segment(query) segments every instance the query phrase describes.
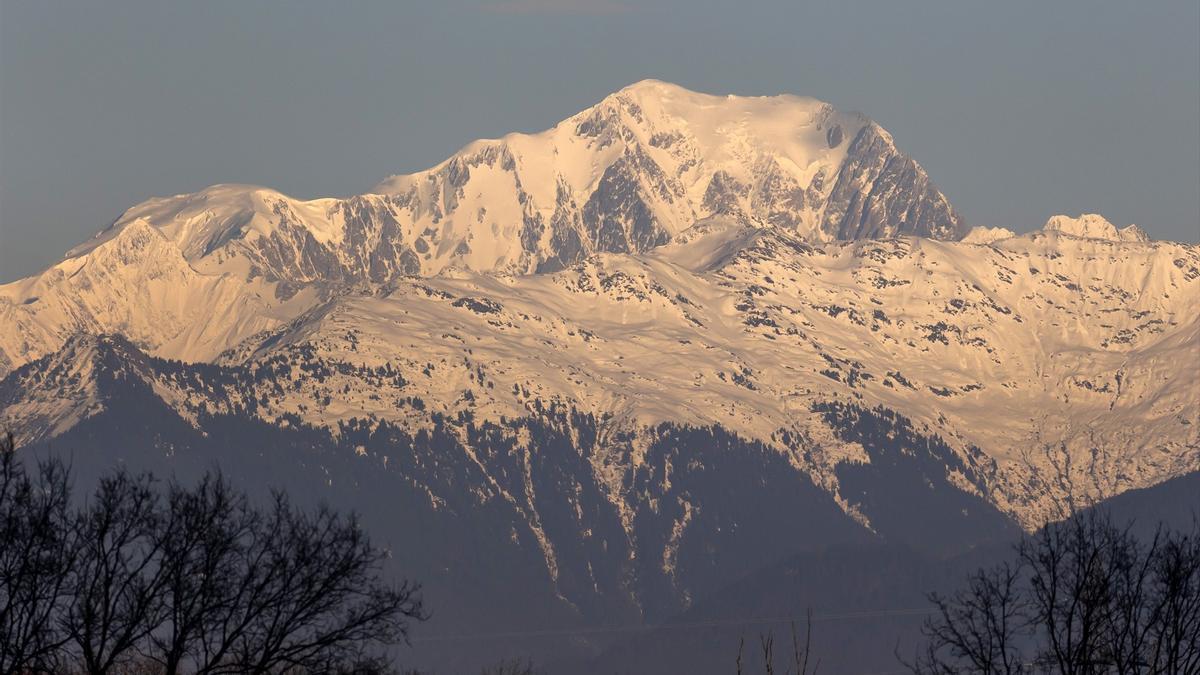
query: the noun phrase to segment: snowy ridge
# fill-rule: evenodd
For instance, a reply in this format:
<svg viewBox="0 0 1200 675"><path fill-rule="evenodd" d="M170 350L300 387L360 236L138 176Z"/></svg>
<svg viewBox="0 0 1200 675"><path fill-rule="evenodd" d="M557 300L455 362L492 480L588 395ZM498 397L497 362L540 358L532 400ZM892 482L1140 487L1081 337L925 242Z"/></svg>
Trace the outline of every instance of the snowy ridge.
<svg viewBox="0 0 1200 675"><path fill-rule="evenodd" d="M1200 288L1200 252L1195 245L1119 242L1038 232L982 245L918 239L812 244L785 230L711 218L678 236L675 242L641 255L600 254L558 273L518 277L462 271L337 294L279 327L229 345L221 364L291 363L254 387L213 393L157 384L160 395L189 418L201 410L233 410L253 396L256 416L275 422L291 416L334 429L352 418L380 419L415 429L429 424L429 413L497 420L530 416L542 402L556 401L606 420L601 434L643 434L663 421L700 427L715 425L775 447L855 512L838 488L837 467L845 462L870 462L860 447L839 441L816 406L834 400L897 411L953 445L977 475L959 487L983 495L1028 526L1129 488L1145 486L1200 466L1198 395L1177 364L1194 360L1200 340L1200 314L1191 299ZM637 457L600 454L594 461L616 503ZM38 427L56 430L69 422L48 421ZM14 418L29 414L24 406L5 413Z"/></svg>
<svg viewBox="0 0 1200 675"><path fill-rule="evenodd" d="M1016 233L1006 228L997 227L974 226L961 241L965 243L986 244L1016 236Z"/></svg>
<svg viewBox="0 0 1200 675"><path fill-rule="evenodd" d="M1200 327L1195 302L1200 256L1194 246L1156 244L1133 247L1083 239L1055 240L1037 233L981 248L916 239L813 246L777 230L728 229L637 257L603 255L559 274L530 277L459 276L403 284L380 296L340 298L314 322L297 324L250 358L263 358L289 346L308 345L322 357L396 366L420 397L451 416L464 408L486 418L520 417L532 400L563 400L598 414L608 413L615 428L638 429L666 421L719 426L768 443L783 428L800 437L827 437L811 406L830 397L896 410L966 449L975 445L997 464L991 483L980 487L1004 509L1030 525L1085 502L1200 467L1196 390L1186 379L1175 376L1178 363L1195 359ZM385 419L397 417L395 404L367 389L323 408L310 405L317 392L302 393L281 407L310 419L365 413ZM825 454L824 476L859 452L850 447ZM1049 474L1062 482L1049 489L1042 483Z"/></svg>
<svg viewBox="0 0 1200 675"><path fill-rule="evenodd" d="M0 287L0 321L9 329L0 334L0 373L57 350L75 333L120 333L151 353L184 356L196 361L214 357L227 346L260 331L277 326L283 316L289 318L310 305L324 292L318 288L288 291L278 283L258 279L246 280L225 274L203 274L194 269L175 245L159 230L140 217L93 246L86 254L68 258L40 275Z"/></svg>
<svg viewBox="0 0 1200 675"><path fill-rule="evenodd" d="M558 269L596 251L637 252L658 245L705 216L743 214L797 230L802 236L828 239L860 228L864 237L910 232L955 238L963 233L957 216L916 165L898 153L890 135L862 115L840 113L821 101L793 96L741 97L700 94L650 79L619 91L545 132L476 141L428 171L387 179L368 194L342 199L297 200L270 189L246 185L216 185L196 193L149 200L130 209L94 239L67 254L81 256L139 218L161 229L198 269L300 282L362 280L385 281L398 275L430 275L452 265L477 271ZM925 222L913 211L908 222L868 222L885 216L862 205L889 162L887 181L908 170L921 184L901 195L872 194L873 202L902 209L930 199L945 211L936 222Z"/></svg>
<svg viewBox="0 0 1200 675"><path fill-rule="evenodd" d="M1150 241L1148 236L1139 226L1132 224L1119 229L1101 215L1095 214L1082 214L1078 217L1072 217L1064 215L1058 215L1050 218L1042 230L1048 232L1056 232L1073 236L1108 240L1112 241L1145 242Z"/></svg>

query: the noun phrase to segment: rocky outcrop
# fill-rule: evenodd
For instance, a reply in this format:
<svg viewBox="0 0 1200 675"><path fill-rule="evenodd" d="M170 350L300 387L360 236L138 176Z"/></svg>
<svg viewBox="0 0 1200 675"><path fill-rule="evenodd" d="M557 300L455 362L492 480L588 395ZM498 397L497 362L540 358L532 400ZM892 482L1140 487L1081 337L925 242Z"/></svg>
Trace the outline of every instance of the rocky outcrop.
<svg viewBox="0 0 1200 675"><path fill-rule="evenodd" d="M899 153L890 136L875 123L863 127L852 142L827 203L822 228L832 238L843 239L888 238L903 235L913 235L945 240L958 240L968 232L967 224L939 191L925 172L915 161Z"/></svg>

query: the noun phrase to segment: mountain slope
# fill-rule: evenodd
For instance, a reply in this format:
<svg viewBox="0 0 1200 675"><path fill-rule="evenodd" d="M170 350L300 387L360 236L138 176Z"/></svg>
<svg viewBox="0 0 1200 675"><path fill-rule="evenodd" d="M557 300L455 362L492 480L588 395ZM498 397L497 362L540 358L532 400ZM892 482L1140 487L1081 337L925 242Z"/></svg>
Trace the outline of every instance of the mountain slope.
<svg viewBox="0 0 1200 675"><path fill-rule="evenodd" d="M938 558L904 546L840 546L779 561L734 582L679 615L616 643L600 655L558 665L554 672L589 673L654 672L729 673L741 640L745 640L743 659L749 664L757 663L757 636L769 631L788 648L791 619L803 636L807 614L813 612L812 662L819 658L822 670L837 672L891 672L897 668L896 652L907 658L924 642L920 627L934 609L926 593L950 594L964 587L970 575L980 569L1015 560L1018 538L988 542L960 555ZM1193 472L1149 488L1130 491L1095 505L1120 526L1130 526L1134 535L1150 542L1159 523L1185 533L1193 527L1192 515L1200 513L1200 472Z"/></svg>
<svg viewBox="0 0 1200 675"><path fill-rule="evenodd" d="M263 415L298 384L289 371L339 387L357 381L388 397L401 378L392 368L349 367L300 350L237 366L190 365L147 357L122 338L76 336L61 353L20 368L0 382L0 408L21 411L47 402L46 392L60 392L71 410L87 409L87 414L23 447L32 452L68 452L79 483L85 486L118 461L129 467L187 480L216 464L257 496L270 487L282 487L305 502L325 499L363 514L365 525L391 548L397 569L423 580L439 612L424 634L447 635L487 631L503 624L512 630L655 621L684 609L739 577L797 552L881 540L947 551L1016 532L1011 522L978 496L963 492L949 480L935 441L906 431L887 462L858 468L856 479L906 488L903 505L885 492L872 496L866 514L912 507L914 499L937 516L934 528L882 520L869 530L854 519L804 470L777 449L720 427L665 423L635 431L614 431L609 419L554 401L533 400L522 417L489 419L467 410L447 416L415 396L393 403L407 411L405 422L350 417L331 428L308 424L298 414ZM604 463L613 456L637 457L632 467ZM623 471L618 493L610 491L612 474ZM446 668L445 653L421 651Z"/></svg>
<svg viewBox="0 0 1200 675"><path fill-rule="evenodd" d="M1190 245L1110 241L1065 235L1054 229L984 245L941 243L923 238L811 245L783 228L757 228L722 219L706 221L646 255L599 255L561 272L529 276L483 275L464 271L335 294L288 322L231 345L218 360L231 366L275 363L261 382L212 393L175 390L165 396L192 417L201 407L228 410L256 398L254 414L269 421L292 415L328 429L360 417L415 427L427 426L426 413L405 403L419 397L430 411L492 420L519 419L534 412L534 402L557 402L603 419L600 435L640 434L660 424L716 425L774 448L840 500L846 511L870 525L868 490L846 488L846 467L878 462L860 438L839 437L838 425L878 406L902 414L922 434L941 437L947 444L939 460L961 489L981 495L1029 527L1130 488L1149 485L1200 466L1196 388L1176 375L1179 363L1193 362L1200 339L1200 316L1192 299L1200 285L1200 250ZM610 500L617 504L638 452L601 446L596 457ZM5 413L33 440L65 425L53 413L13 402Z"/></svg>
<svg viewBox="0 0 1200 675"><path fill-rule="evenodd" d="M205 274L195 270L177 247L162 232L139 217L83 255L66 259L38 276L0 286L0 323L6 327L0 337L0 372L55 351L75 332L119 332L154 353L185 354L194 359L212 358L228 346L262 330L275 327L326 294L321 288L292 289L260 279L244 280L228 275Z"/></svg>
<svg viewBox="0 0 1200 675"><path fill-rule="evenodd" d="M612 426L638 428L664 422L718 425L777 446L837 490L836 466L867 460L862 450L833 437L815 404L834 400L897 411L944 438L975 465L969 483L1030 526L1131 487L1146 485L1200 465L1196 388L1176 375L1179 363L1193 362L1200 339L1197 307L1190 300L1199 288L1197 247L1162 243L1129 245L1041 232L985 247L917 239L813 246L783 231L709 222L674 243L642 256L600 256L553 276L501 277L466 273L392 285L377 295L346 295L286 327L260 346L251 342L223 357L232 364L292 349L312 349L318 358L391 365L404 375L406 387L451 416L465 409L488 418L526 415L530 399L560 400L612 418ZM352 412L397 420L405 415L374 389L351 389L327 407L307 407L303 417L329 424ZM327 389L309 381L287 411ZM821 452L801 452L789 438L819 443Z"/></svg>

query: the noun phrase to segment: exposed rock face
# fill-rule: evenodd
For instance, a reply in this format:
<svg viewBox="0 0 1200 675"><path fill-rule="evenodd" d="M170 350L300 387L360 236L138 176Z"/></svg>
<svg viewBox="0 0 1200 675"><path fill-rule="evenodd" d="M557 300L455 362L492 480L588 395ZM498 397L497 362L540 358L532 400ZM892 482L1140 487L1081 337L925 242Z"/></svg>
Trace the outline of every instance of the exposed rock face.
<svg viewBox="0 0 1200 675"><path fill-rule="evenodd" d="M852 142L845 162L839 172L827 206L822 226L825 232L838 239L886 238L908 234L946 240L960 239L967 233L967 225L916 162L898 152L890 136L876 124L870 123L861 130Z"/></svg>
<svg viewBox="0 0 1200 675"><path fill-rule="evenodd" d="M656 218L652 205L654 194L665 201L671 200L675 191L660 168L643 152L633 149L609 166L583 208L582 221L594 251L625 253L638 253L663 244L670 240L670 231ZM554 251L556 257L563 258L561 251Z"/></svg>

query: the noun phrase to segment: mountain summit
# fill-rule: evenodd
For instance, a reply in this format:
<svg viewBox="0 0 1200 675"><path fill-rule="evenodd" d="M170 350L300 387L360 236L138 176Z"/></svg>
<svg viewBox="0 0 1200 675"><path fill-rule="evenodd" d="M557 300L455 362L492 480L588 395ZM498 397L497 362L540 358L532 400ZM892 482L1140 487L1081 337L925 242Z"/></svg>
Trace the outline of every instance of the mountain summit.
<svg viewBox="0 0 1200 675"><path fill-rule="evenodd" d="M139 218L162 230L196 267L293 282L366 280L379 282L405 275L431 275L451 265L478 271L534 272L560 269L596 252L640 252L662 244L698 220L718 214L782 227L810 240L854 239L914 235L956 240L966 234L966 225L918 164L898 151L889 133L861 114L840 112L822 101L792 96L750 97L706 95L649 79L624 88L546 131L473 142L432 169L384 180L369 193L342 199L297 200L267 188L220 184L193 194L149 200L128 210L104 233L71 253L79 256Z"/></svg>
<svg viewBox="0 0 1200 675"><path fill-rule="evenodd" d="M1144 242L1150 241L1148 235L1137 225L1132 224L1119 229L1100 214L1082 214L1078 217L1072 217L1064 215L1056 215L1049 219L1042 230L1049 232L1055 232L1080 237L1106 240L1111 241Z"/></svg>

